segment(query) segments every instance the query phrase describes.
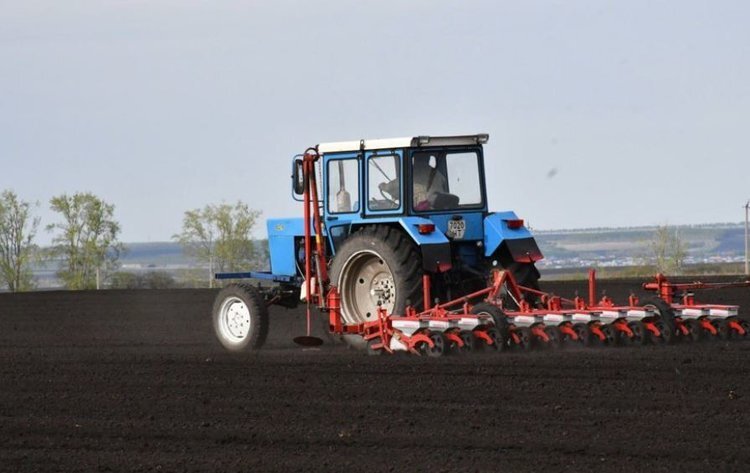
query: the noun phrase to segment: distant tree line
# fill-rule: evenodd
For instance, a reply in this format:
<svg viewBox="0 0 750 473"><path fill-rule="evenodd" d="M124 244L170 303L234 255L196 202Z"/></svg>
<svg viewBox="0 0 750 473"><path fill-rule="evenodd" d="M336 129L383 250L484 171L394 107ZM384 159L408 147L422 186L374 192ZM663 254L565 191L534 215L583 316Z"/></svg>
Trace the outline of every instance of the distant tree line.
<svg viewBox="0 0 750 473"><path fill-rule="evenodd" d="M13 191L5 190L0 195L0 284L13 292L33 289L32 265L37 262L52 261L58 264L57 275L67 288L72 290L97 289L106 286L116 288L163 288L176 286L174 278L164 271L150 271L141 274L119 271L119 260L125 249L119 238L121 227L114 215L115 206L90 193L61 194L50 199L50 207L58 217L58 221L47 225L46 230L53 233L52 246L43 250L34 243L41 220L33 214L39 204L21 200ZM188 278L191 286L214 286L214 273L246 271L264 266L268 259L268 244L255 245L251 236L260 214L239 200L234 204L211 204L184 212L181 232L172 236L180 243L184 252L203 265ZM678 275L682 270L688 247L674 228L665 225L655 228L651 242L652 257L646 260L659 271Z"/></svg>
<svg viewBox="0 0 750 473"><path fill-rule="evenodd" d="M31 268L37 263L57 263L57 276L67 288L73 290L108 288L164 288L177 286L173 276L164 271L150 271L139 274L119 270L119 261L126 248L119 240L121 227L114 214L115 206L88 192L58 195L49 200L49 206L59 219L44 228L53 235L50 248L40 248L35 242L41 221L33 212L41 204L22 200L13 190L5 190L0 195L0 286L13 292L26 291L36 288ZM208 272L196 275L192 284L213 286L213 273L223 271L245 271L264 265L268 258L267 244L254 245L251 235L261 212L251 209L244 203L239 201L234 204L212 204L185 212L181 232L173 236L182 246L185 253L203 264Z"/></svg>
<svg viewBox="0 0 750 473"><path fill-rule="evenodd" d="M30 290L35 287L31 269L34 262L57 261L59 265L57 275L69 289L92 289L100 287L103 279L115 267L124 246L118 241L120 226L114 218L114 206L90 193L61 194L50 199L50 207L61 219L46 226L46 230L53 233L52 246L43 250L34 243L41 220L32 213L40 204L21 200L16 193L6 189L0 196L0 283L13 292Z"/></svg>

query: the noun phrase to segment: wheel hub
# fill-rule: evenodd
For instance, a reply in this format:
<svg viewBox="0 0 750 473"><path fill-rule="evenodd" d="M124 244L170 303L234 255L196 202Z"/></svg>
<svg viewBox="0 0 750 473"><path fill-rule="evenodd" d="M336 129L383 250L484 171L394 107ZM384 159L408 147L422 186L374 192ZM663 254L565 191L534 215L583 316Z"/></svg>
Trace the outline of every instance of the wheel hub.
<svg viewBox="0 0 750 473"><path fill-rule="evenodd" d="M220 328L224 336L229 339L236 342L242 341L249 333L251 324L250 311L244 302L240 299L236 297L231 297L226 300L221 307L220 320Z"/></svg>
<svg viewBox="0 0 750 473"><path fill-rule="evenodd" d="M355 324L373 320L377 315L378 307L390 312L393 310L396 299L396 288L392 271L381 257L372 250L363 250L352 255L345 264L338 281L338 286L342 296L342 316L347 323Z"/></svg>
<svg viewBox="0 0 750 473"><path fill-rule="evenodd" d="M381 273L373 279L370 292L371 298L376 305L380 304L384 305L388 304L393 305L393 301L395 292L395 287L393 279L390 274Z"/></svg>

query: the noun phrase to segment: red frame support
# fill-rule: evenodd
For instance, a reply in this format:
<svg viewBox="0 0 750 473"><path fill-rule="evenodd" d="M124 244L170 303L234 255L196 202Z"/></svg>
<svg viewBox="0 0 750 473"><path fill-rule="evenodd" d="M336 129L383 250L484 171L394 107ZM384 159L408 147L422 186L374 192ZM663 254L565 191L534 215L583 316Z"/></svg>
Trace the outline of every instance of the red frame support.
<svg viewBox="0 0 750 473"><path fill-rule="evenodd" d="M689 283L673 283L668 280L664 274L657 273L653 281L647 282L642 285L643 289L656 292L660 298L669 304L673 304L678 292L683 291L687 293L683 298L683 304L689 306L696 305L694 296L687 291L700 290L711 290L736 287L750 287L750 280L741 281L726 283L705 283L700 281L696 281Z"/></svg>

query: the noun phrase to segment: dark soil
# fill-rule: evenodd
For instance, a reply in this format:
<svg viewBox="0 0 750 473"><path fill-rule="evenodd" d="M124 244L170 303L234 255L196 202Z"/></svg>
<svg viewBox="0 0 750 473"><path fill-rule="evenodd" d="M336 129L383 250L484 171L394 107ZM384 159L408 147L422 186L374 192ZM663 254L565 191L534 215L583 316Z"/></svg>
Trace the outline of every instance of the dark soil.
<svg viewBox="0 0 750 473"><path fill-rule="evenodd" d="M229 356L214 339L209 314L215 292L207 290L0 294L0 471L543 471L747 471L750 459L750 342L721 342L663 347L575 350L428 359L409 356L368 357L337 346L305 351L292 345L290 337L303 333L303 312L272 309L272 332L267 347L258 355ZM750 289L706 293L712 302L738 303L750 308ZM635 282L601 284L610 296L623 300ZM559 283L546 287L564 295L587 292L584 283Z"/></svg>

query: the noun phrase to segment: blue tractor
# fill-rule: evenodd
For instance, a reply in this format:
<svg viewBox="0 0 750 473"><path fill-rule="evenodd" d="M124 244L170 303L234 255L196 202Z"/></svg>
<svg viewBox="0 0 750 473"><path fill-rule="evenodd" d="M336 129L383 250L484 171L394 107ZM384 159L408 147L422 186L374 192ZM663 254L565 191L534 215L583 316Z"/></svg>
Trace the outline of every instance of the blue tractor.
<svg viewBox="0 0 750 473"><path fill-rule="evenodd" d="M522 286L538 288L539 274L534 263L543 257L532 235L513 211L489 212L487 204L483 146L488 140L488 134L456 136L429 136L323 143L311 149L316 155L315 163L307 169L302 155L293 159L292 188L294 198L299 201L315 192L315 208L302 218L272 219L267 222L271 272L217 274L219 279L256 278L271 280L277 283L273 288L261 290L245 284L231 284L218 295L214 308L214 325L219 339L226 348L235 351L258 348L263 342L268 329L266 302L292 306L302 298L310 299L317 293L321 302L326 288L323 283L337 288L340 299L340 313L344 323L354 325L372 321L380 307L394 314L401 314L410 305L418 308L423 302L423 277L428 277L432 297L448 300L485 287L491 270L496 267L510 270ZM305 244L305 220L314 216L318 217L316 247ZM315 181L316 174L322 174L321 186L310 189L309 180ZM316 264L313 270L319 280L305 281L305 274L311 275L310 264ZM312 260L309 255L317 249L328 257ZM344 336L348 344L358 345L358 336Z"/></svg>

